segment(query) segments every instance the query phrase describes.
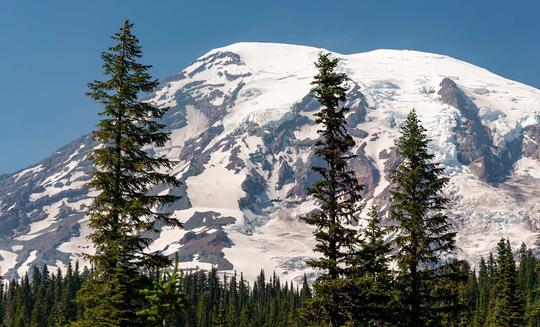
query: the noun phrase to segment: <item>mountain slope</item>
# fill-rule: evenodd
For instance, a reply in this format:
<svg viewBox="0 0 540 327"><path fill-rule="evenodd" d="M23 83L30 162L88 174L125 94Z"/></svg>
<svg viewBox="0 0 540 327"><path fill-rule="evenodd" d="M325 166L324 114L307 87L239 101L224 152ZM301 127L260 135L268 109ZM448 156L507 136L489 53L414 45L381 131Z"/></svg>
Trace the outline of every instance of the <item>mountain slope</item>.
<svg viewBox="0 0 540 327"><path fill-rule="evenodd" d="M239 43L211 51L177 74L167 79L148 100L158 105L172 107L165 120L173 138L165 148L148 150L163 153L180 162L173 171L185 184L175 189L156 188L155 192L170 192L184 197L171 208L177 218L185 223L185 229L162 227L160 233L152 234L151 249L170 254L180 251L183 267L218 265L218 269L242 271L251 279L263 268L291 279L312 272L305 264L305 259L313 255L311 229L296 218L316 207L305 191L318 177L309 169L317 160L312 151L317 134L313 116L319 106L309 95L310 83L315 72L313 63L321 49L293 45L258 43ZM491 251L500 237L510 237L514 242L534 245L538 236L539 206L535 200L540 192L540 90L499 77L483 69L449 57L413 51L377 50L371 52L349 55L333 54L342 59L340 68L350 75L348 102L351 112L348 117L349 128L357 143L355 152L358 156L352 163L366 189L365 202L384 201L388 196L390 172L399 161L394 144L399 134L399 127L411 109L416 109L432 140L431 148L446 167L450 182L447 193L453 201L449 211L459 231L457 239L461 257L474 259ZM86 156L95 144L86 136L71 143L37 164L16 173L0 177L0 264L4 276L19 277L33 264L65 267L68 261L83 260L81 254L93 251L86 237L88 230L84 212L91 195L83 186L89 180L92 168Z"/></svg>

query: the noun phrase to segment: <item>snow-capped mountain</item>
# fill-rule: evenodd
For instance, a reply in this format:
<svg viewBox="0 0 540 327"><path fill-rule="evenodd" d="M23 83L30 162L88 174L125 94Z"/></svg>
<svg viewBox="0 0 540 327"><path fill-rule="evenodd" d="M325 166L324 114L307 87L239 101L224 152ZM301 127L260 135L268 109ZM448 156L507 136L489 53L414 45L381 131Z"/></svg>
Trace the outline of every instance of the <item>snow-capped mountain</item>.
<svg viewBox="0 0 540 327"><path fill-rule="evenodd" d="M314 244L310 227L298 221L298 216L313 209L316 204L306 195L306 187L318 178L309 168L318 160L313 151L317 128L312 115L320 108L309 94L311 79L316 74L313 62L323 49L283 44L239 43L211 51L163 83L148 101L171 108L165 120L172 134L172 141L163 148L148 150L163 153L180 162L173 171L184 183L180 188L154 190L181 195L182 199L173 206L174 216L185 224L185 229L163 226L149 248L171 254L179 251L183 267L217 267L222 270L237 270L252 279L262 268L292 280L311 271L305 263ZM395 146L401 124L410 110L415 107L432 140L431 147L451 180L446 192L452 201L449 212L458 230L457 242L462 257L474 260L492 250L500 237L508 237L517 245L522 242L534 247L540 226L540 161L540 90L503 78L476 66L445 56L413 51L378 50L352 55L333 54L341 59L340 68L350 76L347 104L351 109L348 119L349 128L357 143L353 165L361 182L366 185L364 202L376 200L383 204L388 195L390 173L399 161ZM84 135L33 166L13 174L0 176L0 267L5 277L18 277L33 265L65 266L68 262L84 261L81 254L91 252L85 210L91 195L84 185L90 179L92 167L86 156L95 144Z"/></svg>

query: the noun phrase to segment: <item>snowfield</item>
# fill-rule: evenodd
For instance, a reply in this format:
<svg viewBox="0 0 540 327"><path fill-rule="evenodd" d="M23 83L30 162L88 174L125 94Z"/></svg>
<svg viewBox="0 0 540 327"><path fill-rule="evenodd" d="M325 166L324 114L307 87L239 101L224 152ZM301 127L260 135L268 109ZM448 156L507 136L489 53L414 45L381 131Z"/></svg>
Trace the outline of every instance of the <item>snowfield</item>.
<svg viewBox="0 0 540 327"><path fill-rule="evenodd" d="M284 280L299 280L304 273L315 274L304 262L315 254L311 251L314 243L310 228L297 218L317 207L305 190L317 177L310 168L317 160L312 151L318 130L313 115L319 108L310 96L311 81L316 72L313 63L324 49L293 45L265 43L239 43L210 51L162 84L147 101L172 108L164 121L171 132L171 141L162 149L149 149L179 162L172 172L184 183L176 189L158 187L157 192L170 192L183 197L168 210L186 226L182 229L159 225L160 233L150 233L151 243L149 251L161 251L168 255L180 252L181 267L208 269L213 266L225 272L242 272L247 279L254 279L262 269L275 272ZM349 75L349 128L355 139L358 158L353 164L360 181L366 185L365 205L375 201L383 211L388 196L390 174L398 161L395 148L400 126L411 109L415 108L432 141L430 145L436 159L445 165L450 182L446 191L452 202L448 211L458 231L457 241L459 255L474 262L491 251L500 237L509 237L516 248L523 242L536 249L540 216L537 200L540 190L540 90L501 77L482 68L442 55L406 50L376 50L370 52L348 55L332 53L341 60L339 68ZM5 277L20 277L33 265L47 265L64 269L69 262L85 262L81 254L94 251L86 238L89 232L85 215L90 195L84 186L91 177L92 167L86 156L95 145L88 136L83 136L34 166L0 178L0 268Z"/></svg>

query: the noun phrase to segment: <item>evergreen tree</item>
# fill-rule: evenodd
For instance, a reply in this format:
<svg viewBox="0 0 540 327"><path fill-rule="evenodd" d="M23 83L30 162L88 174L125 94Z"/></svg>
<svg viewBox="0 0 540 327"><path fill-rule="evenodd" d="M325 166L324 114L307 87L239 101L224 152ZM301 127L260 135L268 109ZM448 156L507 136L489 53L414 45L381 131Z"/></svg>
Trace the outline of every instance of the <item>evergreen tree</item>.
<svg viewBox="0 0 540 327"><path fill-rule="evenodd" d="M316 144L316 154L324 161L324 166L316 166L312 168L322 177L308 192L320 203L320 210L303 217L303 221L315 227L314 235L317 243L313 250L321 254L322 258L311 260L307 263L312 267L320 269L324 272L317 280L314 285L315 295L310 302L307 312L312 319L320 320L330 326L341 326L347 319L343 306L345 305L343 295L345 288L344 278L347 270L345 266L349 256L348 251L357 242L356 231L346 226L356 220L355 216L359 209L360 194L362 187L358 182L354 172L348 168L348 162L354 156L349 153L351 149L355 144L353 138L347 133L345 116L349 109L342 106L346 99L346 74L337 72L338 59L331 58L329 54L321 54L315 64L319 73L314 77L312 93L321 105L321 110L315 114L317 123L323 126L318 132L320 137Z"/></svg>
<svg viewBox="0 0 540 327"><path fill-rule="evenodd" d="M173 317L177 320L179 315L184 311L186 304L186 297L180 288L180 282L178 270L178 256L176 256L175 264L172 274L165 274L159 277L158 281L154 282L154 287L151 289L145 289L141 291L144 294L146 299L150 306L138 312L137 314L147 317L147 320L151 323L157 324L159 326L167 326L167 319Z"/></svg>
<svg viewBox="0 0 540 327"><path fill-rule="evenodd" d="M312 298L312 293L310 288L309 285L306 274L304 274L303 277L302 288L300 293L301 299L302 301L306 301Z"/></svg>
<svg viewBox="0 0 540 327"><path fill-rule="evenodd" d="M502 239L497 243L497 268L495 273L494 300L492 309L494 313L493 318L493 325L497 326L514 327L523 325L524 321L524 302L518 282L515 260L514 260L511 247L509 241Z"/></svg>
<svg viewBox="0 0 540 327"><path fill-rule="evenodd" d="M389 232L389 228L381 227L381 219L376 205L374 202L368 212L367 226L363 229L359 231L360 238L359 245L356 249L352 248L352 262L350 262L350 269L354 275L367 275L374 280L379 276L385 276L389 274L388 266L390 259L388 256L391 250L390 242L386 242L385 237Z"/></svg>
<svg viewBox="0 0 540 327"><path fill-rule="evenodd" d="M77 312L76 306L74 302L75 297L78 290L81 286L79 272L78 267L78 263L76 264L76 268L74 271L70 262L67 268L66 277L64 281L64 285L61 302L62 311L65 315L64 317L60 318L56 325L59 326L66 325L67 322L75 320Z"/></svg>
<svg viewBox="0 0 540 327"><path fill-rule="evenodd" d="M445 264L440 266L436 271L436 278L431 281L429 286L430 292L429 296L432 300L432 309L434 312L433 322L429 326L470 326L473 319L473 314L470 308L475 306L477 294L476 276L471 272L469 264L465 261L454 259Z"/></svg>
<svg viewBox="0 0 540 327"><path fill-rule="evenodd" d="M196 309L196 326L200 326L204 327L209 325L208 306L207 301L207 297L208 296L204 295L198 298Z"/></svg>
<svg viewBox="0 0 540 327"><path fill-rule="evenodd" d="M477 318L477 323L481 326L487 321L490 303L492 283L491 278L489 274L488 267L484 258L481 258L478 276L478 283L479 293L478 306L476 314Z"/></svg>
<svg viewBox="0 0 540 327"><path fill-rule="evenodd" d="M414 327L427 326L434 326L438 323L435 314L436 304L434 299L430 296L431 287L437 278L437 272L443 263L440 258L441 254L453 250L455 233L451 231L451 226L446 215L441 213L448 201L442 194L443 189L447 183L448 179L442 176L443 168L432 162L434 155L428 152L427 146L429 141L414 110L409 113L402 130L398 145L403 161L396 169L392 178L393 188L391 192L391 200L390 217L399 224L394 242L399 251L396 257L400 272L401 301L404 308L403 323Z"/></svg>
<svg viewBox="0 0 540 327"><path fill-rule="evenodd" d="M540 326L540 288L536 283L533 287L533 288L536 294L535 293L535 298L529 309L528 315L528 319L530 326ZM537 262L536 267L535 265L535 270L537 277L538 278L540 274L540 263Z"/></svg>
<svg viewBox="0 0 540 327"><path fill-rule="evenodd" d="M227 327L227 322L226 317L227 319L226 312L226 306L224 296L222 295L218 303L217 309L214 313L214 317L213 317L211 326L214 327Z"/></svg>
<svg viewBox="0 0 540 327"><path fill-rule="evenodd" d="M523 299L525 302L525 319L530 325L534 325L534 319L532 319L534 310L534 304L537 279L537 275L535 268L537 264L537 260L531 249L528 249L524 242L522 244L519 251L519 268L517 274L518 282Z"/></svg>
<svg viewBox="0 0 540 327"><path fill-rule="evenodd" d="M34 296L34 301L31 313L31 326L47 326L47 312L51 305L50 300L49 287L51 283L47 267L45 264L41 272L35 267L31 284L32 284L32 293Z"/></svg>
<svg viewBox="0 0 540 327"><path fill-rule="evenodd" d="M93 272L78 296L78 301L85 311L79 325L131 326L137 323L135 314L142 302L139 292L147 283L141 272L152 271L170 264L169 260L159 253L145 253L149 240L141 234L153 227L158 219L168 223L176 223L165 213L159 212L162 207L175 201L177 196L147 193L152 186L160 184L179 186L177 179L162 171L171 168L173 163L165 157L152 158L146 150L148 146L163 146L169 138L168 133L162 132L163 125L157 121L166 113L167 108L158 108L146 102L141 102L137 99L141 93L151 92L159 83L148 74L149 66L136 62L142 55L138 39L131 32L133 24L126 20L120 30L111 38L117 43L102 54L104 73L109 76L108 80L89 83L89 96L104 105L97 131L92 134L98 146L94 148L91 158L97 168L88 186L100 193L94 199L89 211L91 232L89 239L95 244L96 254L89 257L93 264Z"/></svg>
<svg viewBox="0 0 540 327"><path fill-rule="evenodd" d="M5 287L1 269L0 270L0 322L3 321L4 321L5 315L5 302L4 298L5 296L5 292L4 287Z"/></svg>
<svg viewBox="0 0 540 327"><path fill-rule="evenodd" d="M5 297L3 310L4 316L2 322L4 326L14 326L15 322L15 312L17 311L17 307L15 301L17 294L19 284L14 280L10 280Z"/></svg>
<svg viewBox="0 0 540 327"><path fill-rule="evenodd" d="M237 282L236 271L229 284L228 295L228 320L229 324L234 326L238 326L239 320L238 322L239 314L239 299L238 286Z"/></svg>
<svg viewBox="0 0 540 327"><path fill-rule="evenodd" d="M352 306L349 310L349 318L361 326L382 326L396 323L395 314L397 309L393 289L394 284L393 277L388 268L391 248L390 243L385 241L385 236L389 233L388 228L382 227L377 207L374 202L368 212L367 226L359 232L361 236L360 246L356 249L351 249L352 255L350 266L352 278L351 282L350 299Z"/></svg>
<svg viewBox="0 0 540 327"><path fill-rule="evenodd" d="M461 310L466 311L465 314L470 322L474 320L480 301L480 290L477 275L475 270L471 271L467 262L462 261L467 267L467 271L463 272L468 275L467 277L465 292L465 307Z"/></svg>
<svg viewBox="0 0 540 327"><path fill-rule="evenodd" d="M15 311L13 315L13 326L21 326L25 322L30 321L32 315L32 311L34 300L32 289L28 274L25 274L22 280L20 285L17 290L14 301L15 301Z"/></svg>
<svg viewBox="0 0 540 327"><path fill-rule="evenodd" d="M239 324L240 327L250 327L255 326L253 322L253 316L252 309L251 305L245 305L241 311L240 317Z"/></svg>

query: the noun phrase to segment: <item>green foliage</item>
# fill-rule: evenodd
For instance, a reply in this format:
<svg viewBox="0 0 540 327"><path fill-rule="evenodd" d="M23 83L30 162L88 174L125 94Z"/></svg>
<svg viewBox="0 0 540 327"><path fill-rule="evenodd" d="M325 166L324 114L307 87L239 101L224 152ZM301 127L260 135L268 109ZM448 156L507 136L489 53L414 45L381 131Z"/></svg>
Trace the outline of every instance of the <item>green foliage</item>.
<svg viewBox="0 0 540 327"><path fill-rule="evenodd" d="M185 294L181 292L180 285L180 278L178 270L178 256L177 256L172 274L164 274L159 276L152 289L144 289L141 291L149 305L149 307L139 311L137 314L146 317L149 322L156 324L159 326L166 326L168 318L177 316L184 311L186 304L186 298Z"/></svg>
<svg viewBox="0 0 540 327"><path fill-rule="evenodd" d="M338 59L331 58L329 54L321 54L315 64L318 71L312 82L313 88L311 92L321 105L321 110L315 114L317 123L322 125L316 145L315 152L323 161L325 165L312 167L322 177L308 191L320 204L320 210L302 217L303 221L315 227L314 235L317 242L313 251L320 253L322 257L308 262L311 267L321 269L323 273L314 284L315 295L306 309L306 316L310 321L317 320L336 327L341 325L348 319L344 308L348 286L344 278L347 273L349 258L348 250L354 247L358 240L356 231L346 225L356 221L362 189L354 173L348 166L349 160L355 156L350 153L355 143L352 137L347 133L345 116L349 109L341 105L346 101L346 74L337 72Z"/></svg>
<svg viewBox="0 0 540 327"><path fill-rule="evenodd" d="M144 322L129 322L125 325L196 327L227 326L242 326L253 327L264 326L273 327L306 326L298 319L298 311L304 301L300 291L289 284L282 284L275 275L268 281L262 273L252 287L240 274L239 280L236 275L230 277L226 275L220 282L215 271L194 271L185 273L174 270L170 274L160 275L154 282L155 287L143 292L148 300L145 309L139 312L145 318ZM73 270L69 268L65 275L58 272L51 274L43 274L43 270L33 269L32 278L25 277L18 281L10 281L7 286L7 290L0 299L0 311L5 313L0 326L5 327L14 327L41 326L52 327L69 325L76 326L110 326L116 323L116 313L103 311L106 307L97 305L93 307L96 320L88 323L75 301L75 294L83 284L88 285L87 280L93 278L91 272L81 274L77 269ZM48 300L42 304L37 304L40 297ZM73 309L56 309L73 304ZM39 314L42 320L31 319Z"/></svg>
<svg viewBox="0 0 540 327"><path fill-rule="evenodd" d="M390 233L390 228L381 226L381 219L376 205L374 202L369 210L367 224L360 234L361 238L359 247L353 248L349 268L352 273L357 276L366 275L374 280L389 274L389 270L388 266L390 260L389 255L391 250L391 246L390 242L386 242L386 236Z"/></svg>
<svg viewBox="0 0 540 327"><path fill-rule="evenodd" d="M457 260L452 260L436 269L434 278L429 283L430 292L429 297L432 311L434 316L430 326L469 326L473 315L472 309L478 305L476 300L478 291L475 272L471 272L469 264L465 261Z"/></svg>
<svg viewBox="0 0 540 327"><path fill-rule="evenodd" d="M31 278L26 275L19 281L12 280L8 284L5 292L1 291L0 304L0 312L2 312L2 317L0 326L12 327L17 326L55 326L65 326L76 318L76 309L74 306L75 292L79 289L82 278L77 266L75 270L69 264L65 276L59 271L50 275L45 265L40 271L36 266L32 270Z"/></svg>
<svg viewBox="0 0 540 327"><path fill-rule="evenodd" d="M497 266L495 274L494 293L494 298L492 302L492 306L493 318L491 322L496 326L507 326L511 327L523 325L524 305L522 290L519 286L516 268L516 264L512 252L509 241L501 239L497 245Z"/></svg>
<svg viewBox="0 0 540 327"><path fill-rule="evenodd" d="M489 270L484 258L481 258L478 276L478 302L476 311L475 315L476 317L476 322L478 326L482 326L487 320L490 303L491 295L491 291L493 283L493 276Z"/></svg>
<svg viewBox="0 0 540 327"><path fill-rule="evenodd" d="M356 220L355 215L359 209L360 192L363 188L358 183L354 172L348 168L348 161L355 156L349 153L355 142L345 129L346 122L345 115L350 109L339 106L346 100L345 95L346 89L344 85L347 78L346 74L336 72L338 60L331 58L329 54L321 54L316 65L318 73L314 78L312 92L323 108L316 115L316 123L322 124L322 129L318 131L320 137L316 144L315 152L324 162L326 166L316 166L312 168L322 177L308 192L320 202L321 209L314 213L301 217L305 222L316 227L314 235L317 242L314 250L322 254L323 258L309 261L309 265L315 268L323 269L326 273L322 279L334 280L344 274L343 264L346 264L348 255L345 251L356 243L356 233L354 229L343 226Z"/></svg>
<svg viewBox="0 0 540 327"><path fill-rule="evenodd" d="M138 39L131 32L133 24L126 20L120 30L111 38L117 43L102 54L104 72L109 80L90 82L88 96L104 105L98 128L92 135L97 144L90 156L97 169L88 185L99 194L94 198L89 211L91 233L89 237L96 249L96 254L89 256L94 268L91 275L80 290L76 300L84 312L83 319L78 324L82 326L96 324L104 326L131 326L141 323L135 314L144 301L139 291L148 285L149 279L143 273L151 273L171 263L168 259L159 253L146 253L149 240L142 234L153 228L156 222L178 223L161 210L167 205L177 200L177 196L149 193L150 188L157 185L179 186L179 180L165 172L172 168L173 163L164 156L153 157L146 151L148 146L163 146L169 139L169 134L162 131L164 126L159 121L169 108L158 108L149 103L137 100L140 94L151 92L159 83L148 74L149 66L136 62L142 55Z"/></svg>
<svg viewBox="0 0 540 327"><path fill-rule="evenodd" d="M120 31L111 38L118 43L102 54L104 73L111 78L106 81L95 81L89 84L89 96L104 105L97 131L92 134L99 146L94 149L91 157L97 168L89 185L99 193L90 207L90 226L92 230L90 237L97 249L97 254L91 257L98 271L111 275L115 273L118 263L126 265L125 270L134 267L159 268L169 263L167 259L156 253L148 254L144 252L149 241L140 234L152 228L158 219L175 224L176 220L170 219L167 213L156 212L155 207L161 207L177 200L178 196L147 194L152 186L161 184L178 186L179 182L176 178L159 170L172 168L173 163L164 156L151 157L144 147L149 146L163 146L169 139L169 134L161 131L165 125L158 122L169 109L156 107L149 103L138 101L139 94L150 92L159 84L156 80L152 80L147 71L152 66L139 64L136 60L142 56L141 47L138 40L131 32L133 25L126 21Z"/></svg>
<svg viewBox="0 0 540 327"><path fill-rule="evenodd" d="M4 285L4 281L2 277L2 273L0 269L0 321L3 321L5 317L4 306L4 292L5 294Z"/></svg>
<svg viewBox="0 0 540 327"><path fill-rule="evenodd" d="M399 224L396 229L397 235L394 242L399 252L396 257L399 268L399 281L404 314L402 318L408 326L434 326L439 319L436 315L436 310L439 305L431 295L431 291L435 282L439 277L440 268L444 263L441 259L441 255L454 249L454 243L455 233L451 231L451 226L446 215L442 211L448 201L441 193L448 180L442 176L443 168L432 162L433 154L429 153L427 147L429 140L414 110L408 116L402 130L398 145L403 161L396 169L392 177L393 188L391 194L390 218Z"/></svg>
<svg viewBox="0 0 540 327"><path fill-rule="evenodd" d="M393 173L389 217L394 226L385 227L374 198L365 228L353 228L359 213L362 187L348 166L355 142L346 129L346 74L337 72L339 60L322 53L315 64L318 72L314 79L312 93L322 106L321 111L315 114L317 123L322 125L315 151L325 164L312 168L322 177L308 192L320 203L320 209L301 218L314 227L315 250L322 256L307 263L321 273L311 288L305 274L300 287L292 282L282 283L275 273L268 280L263 270L252 285L241 275L218 274L218 270L178 272L178 256L172 273L162 273L171 263L160 253L146 253L149 240L142 236L158 222L179 224L165 212L168 205L177 200L177 196L148 193L152 187L158 185L179 186L179 181L166 173L174 164L165 157L153 157L145 150L150 146L162 147L169 137L159 122L168 110L137 100L140 94L152 91L158 83L148 75L149 66L137 63L142 54L137 38L131 32L132 24L127 21L112 38L117 43L102 54L104 72L110 79L91 82L89 96L104 105L98 129L93 135L97 145L91 157L97 169L89 186L99 192L90 208L91 239L96 247L96 254L90 257L93 269L80 272L78 265L67 267L65 274L35 267L19 280L6 283L0 278L0 327L61 326L145 326L220 327L390 326L499 327L540 326L540 261L524 244L518 252L518 266L508 240L500 240L496 254L480 260L477 274L467 262L455 259L453 254L455 234L444 211L448 201L441 193L448 180L442 176L443 168L432 162L434 156L426 150L429 140L414 110L407 117L398 146L403 161ZM389 269L393 260L397 263L397 271Z"/></svg>
<svg viewBox="0 0 540 327"><path fill-rule="evenodd" d="M349 318L355 325L366 326L385 326L396 322L396 313L398 309L397 294L395 290L394 274L389 269L391 244L385 240L389 232L389 228L381 226L381 221L376 204L373 203L368 213L367 225L360 233L361 239L357 248L351 250L350 274L348 291L350 295L348 313Z"/></svg>

